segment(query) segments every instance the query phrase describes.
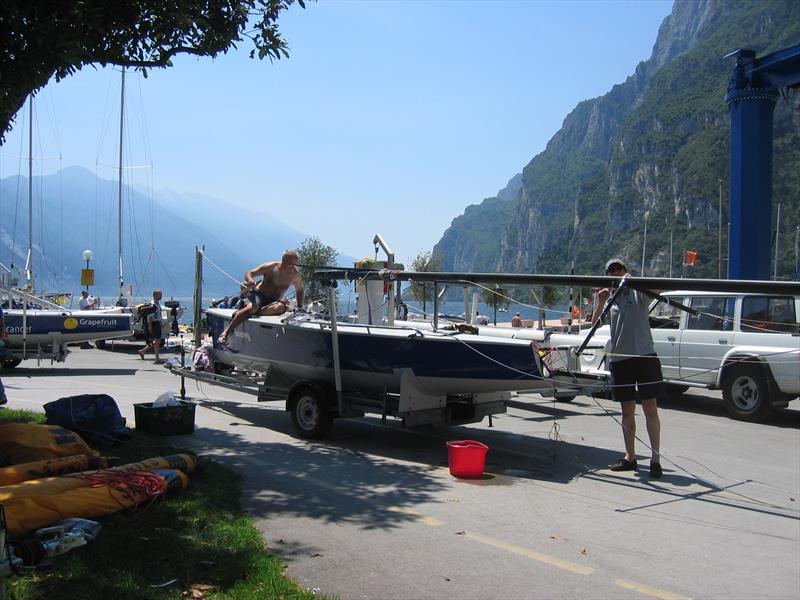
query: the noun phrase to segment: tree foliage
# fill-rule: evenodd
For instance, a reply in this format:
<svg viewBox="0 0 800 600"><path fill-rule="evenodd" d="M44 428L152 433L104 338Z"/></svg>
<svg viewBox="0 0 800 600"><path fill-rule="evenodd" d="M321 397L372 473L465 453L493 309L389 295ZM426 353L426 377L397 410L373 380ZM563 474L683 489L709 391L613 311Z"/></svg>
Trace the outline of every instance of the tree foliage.
<svg viewBox="0 0 800 600"><path fill-rule="evenodd" d="M324 303L327 302L327 297L320 283L311 278L319 268L327 266L336 266L339 253L332 247L324 244L316 237L310 237L305 239L297 250L299 260L301 276L303 280L306 297L310 300L320 300Z"/></svg>
<svg viewBox="0 0 800 600"><path fill-rule="evenodd" d="M441 268L441 262L437 255L429 251L421 251L412 259L411 266L411 270L419 272L438 272ZM425 307L428 302L433 300L433 283L411 281L410 286L410 294L413 299L421 301Z"/></svg>
<svg viewBox="0 0 800 600"><path fill-rule="evenodd" d="M249 57L276 59L288 56L288 46L279 31L277 21L280 14L296 2L305 8L304 0L128 0L116 2L104 0L3 0L0 4L0 144L9 129L14 117L30 94L35 93L53 77L58 81L88 65L117 65L141 69L146 74L148 69L172 66L172 58L179 54L213 57L226 52L246 39L253 44Z"/></svg>

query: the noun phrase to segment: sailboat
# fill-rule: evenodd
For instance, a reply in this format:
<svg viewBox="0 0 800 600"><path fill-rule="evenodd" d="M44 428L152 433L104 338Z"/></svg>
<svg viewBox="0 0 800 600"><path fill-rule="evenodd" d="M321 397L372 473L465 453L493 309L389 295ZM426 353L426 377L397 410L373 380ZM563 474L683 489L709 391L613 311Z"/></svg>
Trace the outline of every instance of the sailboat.
<svg viewBox="0 0 800 600"><path fill-rule="evenodd" d="M123 147L125 120L125 79L126 71L123 66L121 73L121 87L119 125L119 144L117 170L118 174L117 205L117 211L118 271L117 275L118 289L118 297L114 307L100 307L99 310L108 313L123 312L130 315L132 320L132 330L131 339L141 339L145 338L146 319L140 318L133 302L133 294L130 288L127 295L125 290L123 240L124 235L123 220L123 176L124 164ZM183 313L183 309L178 301L171 299L163 302L161 318L163 323L173 323L173 331L177 326L177 321Z"/></svg>
<svg viewBox="0 0 800 600"><path fill-rule="evenodd" d="M28 248L25 267L26 282L22 289L13 288L14 280L9 277L9 283L0 283L0 294L4 309L4 320L8 336L1 360L4 366L15 367L23 360L33 358L62 362L68 354L67 344L125 337L131 334L131 315L119 313L107 313L90 310L68 310L45 298L36 295L33 262L33 200L32 179L33 99L29 98L28 215ZM0 265L7 275L11 276L12 270Z"/></svg>

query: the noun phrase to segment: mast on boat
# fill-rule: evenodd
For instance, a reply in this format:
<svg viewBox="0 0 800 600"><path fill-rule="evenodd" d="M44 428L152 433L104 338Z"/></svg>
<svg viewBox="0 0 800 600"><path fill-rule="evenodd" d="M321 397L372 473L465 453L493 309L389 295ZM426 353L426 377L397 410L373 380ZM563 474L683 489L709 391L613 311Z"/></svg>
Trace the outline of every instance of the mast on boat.
<svg viewBox="0 0 800 600"><path fill-rule="evenodd" d="M32 260L33 252L33 240L32 216L33 212L32 201L32 170L33 158L32 149L33 117L33 96L29 95L29 131L28 174L28 249L25 268L28 292L32 294L35 292Z"/></svg>
<svg viewBox="0 0 800 600"><path fill-rule="evenodd" d="M122 197L123 187L123 150L124 116L125 84L125 69L124 65L122 69L121 90L119 142L118 183L118 273L119 295L118 303L121 304L124 297L123 249L123 201Z"/></svg>

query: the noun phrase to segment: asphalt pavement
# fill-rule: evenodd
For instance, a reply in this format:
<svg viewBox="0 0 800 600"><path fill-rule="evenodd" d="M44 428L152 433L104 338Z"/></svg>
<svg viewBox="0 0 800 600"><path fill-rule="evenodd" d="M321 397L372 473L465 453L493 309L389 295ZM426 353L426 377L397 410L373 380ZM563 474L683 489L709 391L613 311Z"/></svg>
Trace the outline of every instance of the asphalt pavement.
<svg viewBox="0 0 800 600"><path fill-rule="evenodd" d="M662 598L798 598L800 591L800 405L796 400L765 424L728 420L717 392L695 391L660 403L664 476L660 481L648 478L648 449L639 442L639 471L615 474L604 468L623 454L618 409L613 402L580 396L570 403L557 403L531 394L513 399L506 414L474 425L443 429L404 429L398 421L369 417L336 421L324 442L309 442L293 436L290 418L280 402L260 403L252 396L187 380L187 395L197 406L195 433L171 440L224 463L243 474L244 505L272 549L286 560L288 574L306 588L350 599L369 599ZM161 366L139 359L133 346L119 344L112 350L75 350L64 364L26 362L2 375L11 407L39 410L46 401L81 393L106 393L113 396L133 427L135 402L152 402L161 392L180 389L180 380ZM483 479L459 480L449 475L446 440L475 439L490 446ZM648 441L640 414L638 436Z"/></svg>

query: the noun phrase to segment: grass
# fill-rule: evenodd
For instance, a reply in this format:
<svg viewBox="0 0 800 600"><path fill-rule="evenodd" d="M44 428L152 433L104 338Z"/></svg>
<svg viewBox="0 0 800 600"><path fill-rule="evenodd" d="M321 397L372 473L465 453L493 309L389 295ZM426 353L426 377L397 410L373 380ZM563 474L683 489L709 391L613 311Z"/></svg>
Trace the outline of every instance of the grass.
<svg viewBox="0 0 800 600"><path fill-rule="evenodd" d="M240 479L237 474L213 462L206 462L201 470L190 475L190 489L173 493L162 500L147 506L101 518L103 528L95 541L55 559L54 568L11 577L7 580L10 597L18 600L71 599L156 600L182 598L202 598L208 600L297 599L319 598L283 575L284 565L280 558L269 552L260 533L240 508ZM160 455L181 452L158 438L133 432L126 444L106 452L119 457L122 464ZM0 412L0 423L17 422L44 422L44 414L6 409ZM172 580L176 581L163 587L154 587Z"/></svg>

